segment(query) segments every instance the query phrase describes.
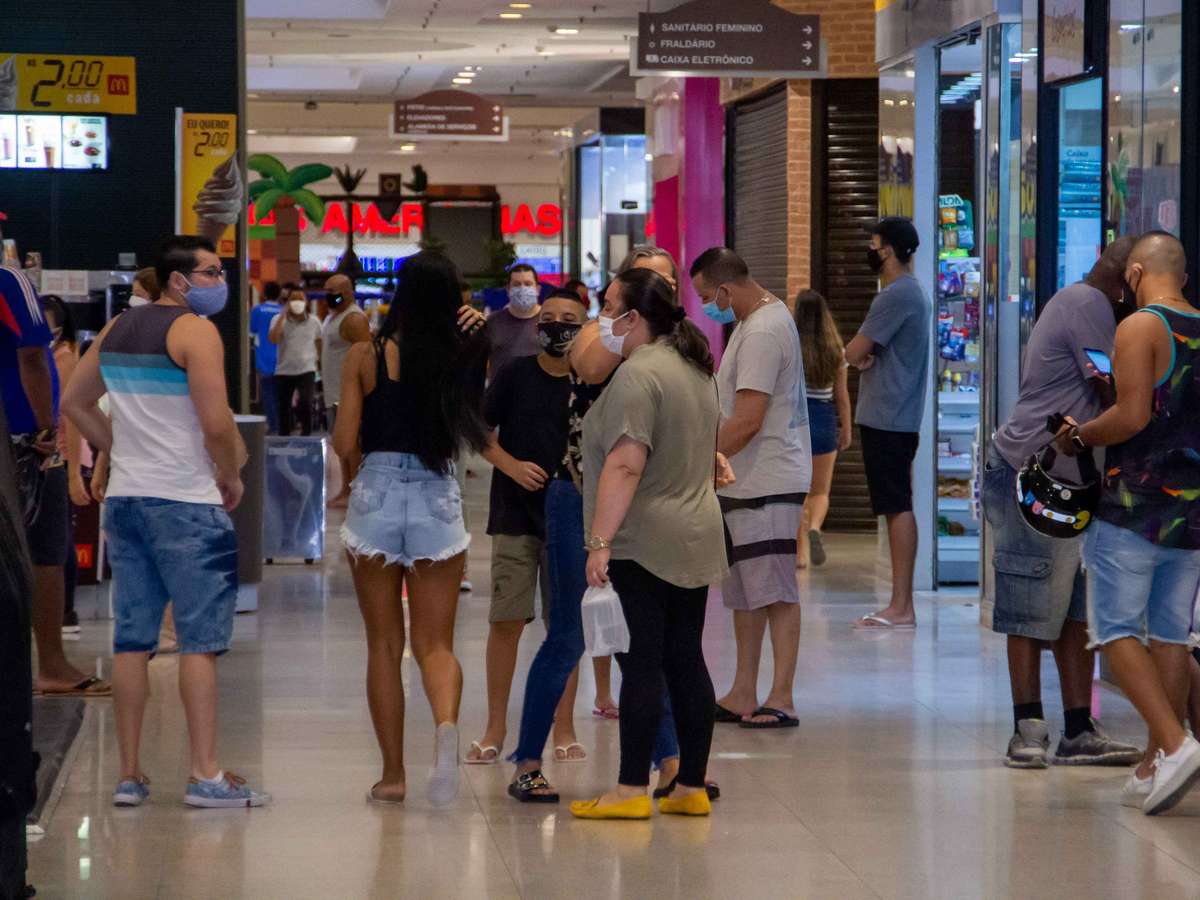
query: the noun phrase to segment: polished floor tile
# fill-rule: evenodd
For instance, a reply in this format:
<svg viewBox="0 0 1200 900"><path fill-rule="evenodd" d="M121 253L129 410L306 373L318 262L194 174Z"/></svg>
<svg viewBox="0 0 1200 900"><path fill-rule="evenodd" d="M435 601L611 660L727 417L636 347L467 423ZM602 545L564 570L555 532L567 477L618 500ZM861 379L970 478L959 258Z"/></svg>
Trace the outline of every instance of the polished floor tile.
<svg viewBox="0 0 1200 900"><path fill-rule="evenodd" d="M711 898L1200 898L1200 792L1169 816L1151 820L1116 804L1123 770L1078 768L1016 773L1000 763L1012 722L1003 642L979 628L977 597L961 591L920 598L916 633L856 633L849 623L876 604L875 539L830 536L828 566L798 575L805 594L804 628L795 693L802 727L782 732L755 732L717 725L710 771L725 793L710 820L659 818L647 823L579 822L563 807L519 805L505 795L510 766L464 767L459 799L446 810L434 810L423 799L424 776L432 756L432 724L414 663L406 661L409 799L403 808L368 807L362 796L378 775L378 755L363 692L365 649L353 591L332 524L324 565L268 567L257 614L237 619L235 649L221 661L223 764L273 792L275 805L262 810L194 811L180 804L188 769L186 730L176 691L177 659L155 659L144 746L154 796L142 810L114 810L108 802L118 764L109 703L93 702L42 839L31 845L31 879L44 897L196 898L421 897ZM463 748L482 731L489 541L479 536L469 562L477 592L461 601L456 645L467 679L461 720ZM545 765L565 800L590 795L612 784L617 766L617 724L592 717L593 682L586 664L577 705L577 730L591 757L586 763ZM705 633L706 653L718 692L727 687L736 663L731 620L714 600ZM1110 732L1141 740L1138 718L1116 692L1099 686L1096 699ZM524 640L509 719L508 752L516 740L522 682L542 630L535 624ZM73 655L105 658L109 623L89 619ZM479 477L467 491L472 524L481 533L487 481ZM1044 683L1053 728L1061 720L1053 664L1046 657Z"/></svg>

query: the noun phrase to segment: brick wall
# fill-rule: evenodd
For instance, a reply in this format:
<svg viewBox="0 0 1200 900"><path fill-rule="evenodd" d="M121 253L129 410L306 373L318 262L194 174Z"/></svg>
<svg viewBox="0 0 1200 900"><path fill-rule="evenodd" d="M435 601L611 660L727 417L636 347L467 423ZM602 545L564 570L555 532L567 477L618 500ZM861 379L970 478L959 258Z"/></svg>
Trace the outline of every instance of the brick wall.
<svg viewBox="0 0 1200 900"><path fill-rule="evenodd" d="M790 250L788 269L788 303L802 289L810 286L811 268L811 198L813 190L822 189L813 183L811 146L812 94L810 79L789 81L788 100L788 149L787 172L789 195L788 237ZM875 60L875 0L772 0L780 7L796 13L820 15L828 78L874 78L879 74ZM772 86L777 81L770 79L722 79L721 102L727 104L747 98Z"/></svg>

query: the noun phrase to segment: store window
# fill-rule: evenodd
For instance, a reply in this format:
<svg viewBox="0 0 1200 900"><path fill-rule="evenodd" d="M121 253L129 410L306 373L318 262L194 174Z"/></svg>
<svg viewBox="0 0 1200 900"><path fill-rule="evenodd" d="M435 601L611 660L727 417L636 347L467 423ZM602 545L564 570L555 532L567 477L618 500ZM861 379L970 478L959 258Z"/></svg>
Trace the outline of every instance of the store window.
<svg viewBox="0 0 1200 900"><path fill-rule="evenodd" d="M577 148L578 183L579 277L593 290L600 289L634 245L645 243L649 199L645 135L606 135L591 143Z"/></svg>
<svg viewBox="0 0 1200 900"><path fill-rule="evenodd" d="M1117 234L1136 234L1156 228L1179 233L1179 213L1181 144L1182 0L1111 0L1109 29L1108 168L1107 224Z"/></svg>
<svg viewBox="0 0 1200 900"><path fill-rule="evenodd" d="M911 218L913 214L914 141L915 133L915 73L912 61L906 61L896 66L882 71L879 80L880 111L879 182L879 216L899 215Z"/></svg>
<svg viewBox="0 0 1200 900"><path fill-rule="evenodd" d="M1089 272L1102 251L1103 237L1101 223L1103 82L1099 77L1064 87L1059 91L1058 184L1057 289L1081 281Z"/></svg>

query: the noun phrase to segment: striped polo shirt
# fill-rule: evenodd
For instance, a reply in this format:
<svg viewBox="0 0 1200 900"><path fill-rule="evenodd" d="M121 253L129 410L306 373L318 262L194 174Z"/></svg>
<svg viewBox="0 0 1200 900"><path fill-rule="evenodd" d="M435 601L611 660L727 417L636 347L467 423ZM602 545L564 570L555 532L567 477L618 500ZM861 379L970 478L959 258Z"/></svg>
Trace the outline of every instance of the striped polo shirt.
<svg viewBox="0 0 1200 900"><path fill-rule="evenodd" d="M213 468L189 389L186 371L172 360L167 351L167 333L180 317L193 314L187 307L155 304L130 309L120 315L102 341L100 356L101 373L108 391L113 427L110 478L107 493L108 497L150 497L193 503L220 504Z"/></svg>

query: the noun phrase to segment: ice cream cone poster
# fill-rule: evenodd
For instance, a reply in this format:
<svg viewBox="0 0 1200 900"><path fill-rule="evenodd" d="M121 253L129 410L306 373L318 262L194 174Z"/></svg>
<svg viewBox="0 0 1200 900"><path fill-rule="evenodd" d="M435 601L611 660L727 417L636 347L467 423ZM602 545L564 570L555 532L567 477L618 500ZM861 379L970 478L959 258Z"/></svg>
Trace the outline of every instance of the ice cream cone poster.
<svg viewBox="0 0 1200 900"><path fill-rule="evenodd" d="M237 115L194 113L177 110L177 233L199 235L211 240L222 258L237 256L236 224L246 205L244 185L237 153Z"/></svg>

